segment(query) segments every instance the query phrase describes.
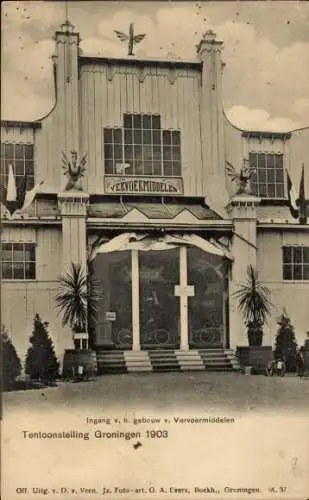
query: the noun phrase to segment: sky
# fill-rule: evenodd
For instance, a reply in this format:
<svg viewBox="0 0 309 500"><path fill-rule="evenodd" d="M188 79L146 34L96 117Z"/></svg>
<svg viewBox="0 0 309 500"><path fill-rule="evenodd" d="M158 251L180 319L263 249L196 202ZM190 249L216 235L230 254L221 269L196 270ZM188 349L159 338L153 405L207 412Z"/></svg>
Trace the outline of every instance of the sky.
<svg viewBox="0 0 309 500"><path fill-rule="evenodd" d="M34 120L42 117L52 108L54 97L51 56L54 51L53 35L58 26L65 21L66 13L66 3L70 20L82 37L81 48L84 54L97 55L126 56L126 46L115 35L114 30L128 32L129 23L133 22L136 33L146 33L145 40L136 46L135 56L166 57L192 60L196 58L196 46L205 31L211 28L224 43L222 58L226 64L223 76L223 96L225 112L233 124L243 129L260 130L286 131L309 126L309 2L284 0L268 1L259 0L249 1L244 0L187 2L171 1L152 2L148 0L136 2L122 1L82 1L76 2L28 1L7 1L2 3L2 119Z"/></svg>

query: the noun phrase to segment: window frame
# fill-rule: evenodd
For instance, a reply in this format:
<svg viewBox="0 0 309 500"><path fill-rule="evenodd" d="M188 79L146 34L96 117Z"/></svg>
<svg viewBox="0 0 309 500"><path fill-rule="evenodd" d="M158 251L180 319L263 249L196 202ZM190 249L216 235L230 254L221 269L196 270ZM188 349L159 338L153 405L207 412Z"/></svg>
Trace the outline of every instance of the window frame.
<svg viewBox="0 0 309 500"><path fill-rule="evenodd" d="M32 189L35 184L35 147L33 143L25 142L19 142L1 141L1 182L7 187L8 175L8 167L11 163L17 187L21 183L26 174L27 177L27 190ZM12 149L11 154L7 154L7 150Z"/></svg>
<svg viewBox="0 0 309 500"><path fill-rule="evenodd" d="M14 282L19 281L28 282L37 280L37 257L36 252L37 244L33 242L13 242L3 241L1 244L1 257L0 261L1 273L1 281L10 281ZM3 277L3 270L4 264L8 265L8 269L10 270L10 277ZM22 264L23 277L17 275L16 269L22 270L20 269ZM11 253L10 258L3 258L4 252L6 251ZM22 259L14 258L14 254L18 256L18 252L22 252ZM30 258L27 258L27 254L28 250L30 253ZM27 271L27 267L29 267L29 271ZM6 247L10 246L10 248L3 248ZM27 277L28 272L30 277ZM14 277L15 274L18 277Z"/></svg>
<svg viewBox="0 0 309 500"><path fill-rule="evenodd" d="M249 166L253 169L257 169L251 180L251 185L253 193L260 198L267 201L278 200L286 201L286 179L284 173L284 167L285 157L284 153L280 151L258 150L250 150L248 155L249 157ZM278 194L279 189L282 189L282 195ZM274 194L269 193L272 188Z"/></svg>
<svg viewBox="0 0 309 500"><path fill-rule="evenodd" d="M181 178L181 131L177 129L163 129L161 126L161 116L158 114L144 113L123 113L123 127L103 127L104 175L108 176L121 175L131 177L141 177L162 178L166 177ZM123 173L117 172L116 165L118 162L123 164L130 163L130 167ZM114 141L114 131L121 130L122 138L122 143ZM165 138L168 134L170 141L167 145ZM165 158L167 152L170 152L170 158ZM122 146L122 155L120 159L120 146ZM170 172L166 173L168 167ZM108 151L108 155L104 154Z"/></svg>
<svg viewBox="0 0 309 500"><path fill-rule="evenodd" d="M309 282L309 246L305 245L288 245L282 245L282 278L284 282L289 283L293 282L298 283ZM296 273L300 273L298 278Z"/></svg>

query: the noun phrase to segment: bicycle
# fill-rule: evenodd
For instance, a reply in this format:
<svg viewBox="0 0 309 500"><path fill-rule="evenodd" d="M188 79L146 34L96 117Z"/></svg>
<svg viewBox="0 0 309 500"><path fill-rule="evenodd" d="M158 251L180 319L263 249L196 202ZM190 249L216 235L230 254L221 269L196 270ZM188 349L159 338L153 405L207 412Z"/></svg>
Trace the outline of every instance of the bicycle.
<svg viewBox="0 0 309 500"><path fill-rule="evenodd" d="M285 361L281 359L270 361L266 369L266 375L269 376L277 375L283 377L285 376L286 372L286 365Z"/></svg>

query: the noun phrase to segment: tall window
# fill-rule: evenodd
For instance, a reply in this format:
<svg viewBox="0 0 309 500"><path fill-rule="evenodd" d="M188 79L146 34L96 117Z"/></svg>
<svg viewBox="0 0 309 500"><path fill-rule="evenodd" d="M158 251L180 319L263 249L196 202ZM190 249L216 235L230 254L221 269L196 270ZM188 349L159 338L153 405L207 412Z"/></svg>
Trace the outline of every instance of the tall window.
<svg viewBox="0 0 309 500"><path fill-rule="evenodd" d="M250 167L256 171L251 180L251 185L253 193L262 198L284 198L284 179L283 154L252 152L249 155L249 161Z"/></svg>
<svg viewBox="0 0 309 500"><path fill-rule="evenodd" d="M1 257L2 279L17 280L31 280L36 278L36 266L35 245L31 243L3 243L1 246Z"/></svg>
<svg viewBox="0 0 309 500"><path fill-rule="evenodd" d="M301 246L283 246L283 280L309 280L309 247Z"/></svg>
<svg viewBox="0 0 309 500"><path fill-rule="evenodd" d="M23 180L26 174L27 185L27 189L31 189L34 185L34 148L32 144L10 143L1 143L1 182L6 188L7 184L9 166L11 163L17 186Z"/></svg>
<svg viewBox="0 0 309 500"><path fill-rule="evenodd" d="M181 176L181 155L180 132L173 130L161 130L161 120L159 115L137 114L124 114L124 119L123 128L104 128L104 137L105 169L105 174L120 174L140 176Z"/></svg>

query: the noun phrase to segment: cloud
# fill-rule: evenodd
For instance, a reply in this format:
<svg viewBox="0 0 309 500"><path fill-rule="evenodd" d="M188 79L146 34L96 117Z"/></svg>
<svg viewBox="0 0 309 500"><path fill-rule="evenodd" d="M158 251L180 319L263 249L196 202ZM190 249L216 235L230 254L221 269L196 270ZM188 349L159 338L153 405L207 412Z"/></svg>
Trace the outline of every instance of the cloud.
<svg viewBox="0 0 309 500"><path fill-rule="evenodd" d="M249 123L265 123L282 127L296 123L302 126L308 125L309 44L303 35L302 41L297 40L295 28L293 38L289 35L289 45L278 44L277 39L284 40L285 27L277 23L275 33L273 29L276 18L272 9L273 26L268 18L265 24L258 5L251 9L250 24L244 17L232 15L232 10L227 10L215 3L201 3L201 7L194 3L174 4L170 2L163 4L151 3L151 9L138 9L134 4L70 2L74 24L85 38L80 44L84 54L119 56L126 56L127 45L116 38L114 29L127 33L130 21L134 23L135 32L148 34L142 43L135 46L136 56L169 57L173 53L176 58L191 59L196 57L196 45L206 29L213 29L224 43L223 59L227 64L223 76L223 89L224 107L238 117L242 116ZM53 50L52 36L55 29L64 19L63 3L55 2L5 2L4 11L8 15L3 22L3 70L6 74L4 113L9 118L17 108L11 104L18 103L18 112L23 116L30 111L29 120L47 112L45 105L53 100L51 63L48 59ZM299 9L292 10L289 18L293 26L299 21ZM32 106L22 102L26 95ZM39 110L37 94L44 109ZM265 112L264 118L255 111ZM235 109L249 110L235 113ZM293 11L296 17L293 25ZM16 5L21 6L17 12Z"/></svg>
<svg viewBox="0 0 309 500"><path fill-rule="evenodd" d="M231 123L240 128L243 129L259 131L265 131L284 132L299 128L300 124L291 120L290 118L282 117L271 117L268 112L263 109L251 109L245 106L234 106L227 111L227 116Z"/></svg>

